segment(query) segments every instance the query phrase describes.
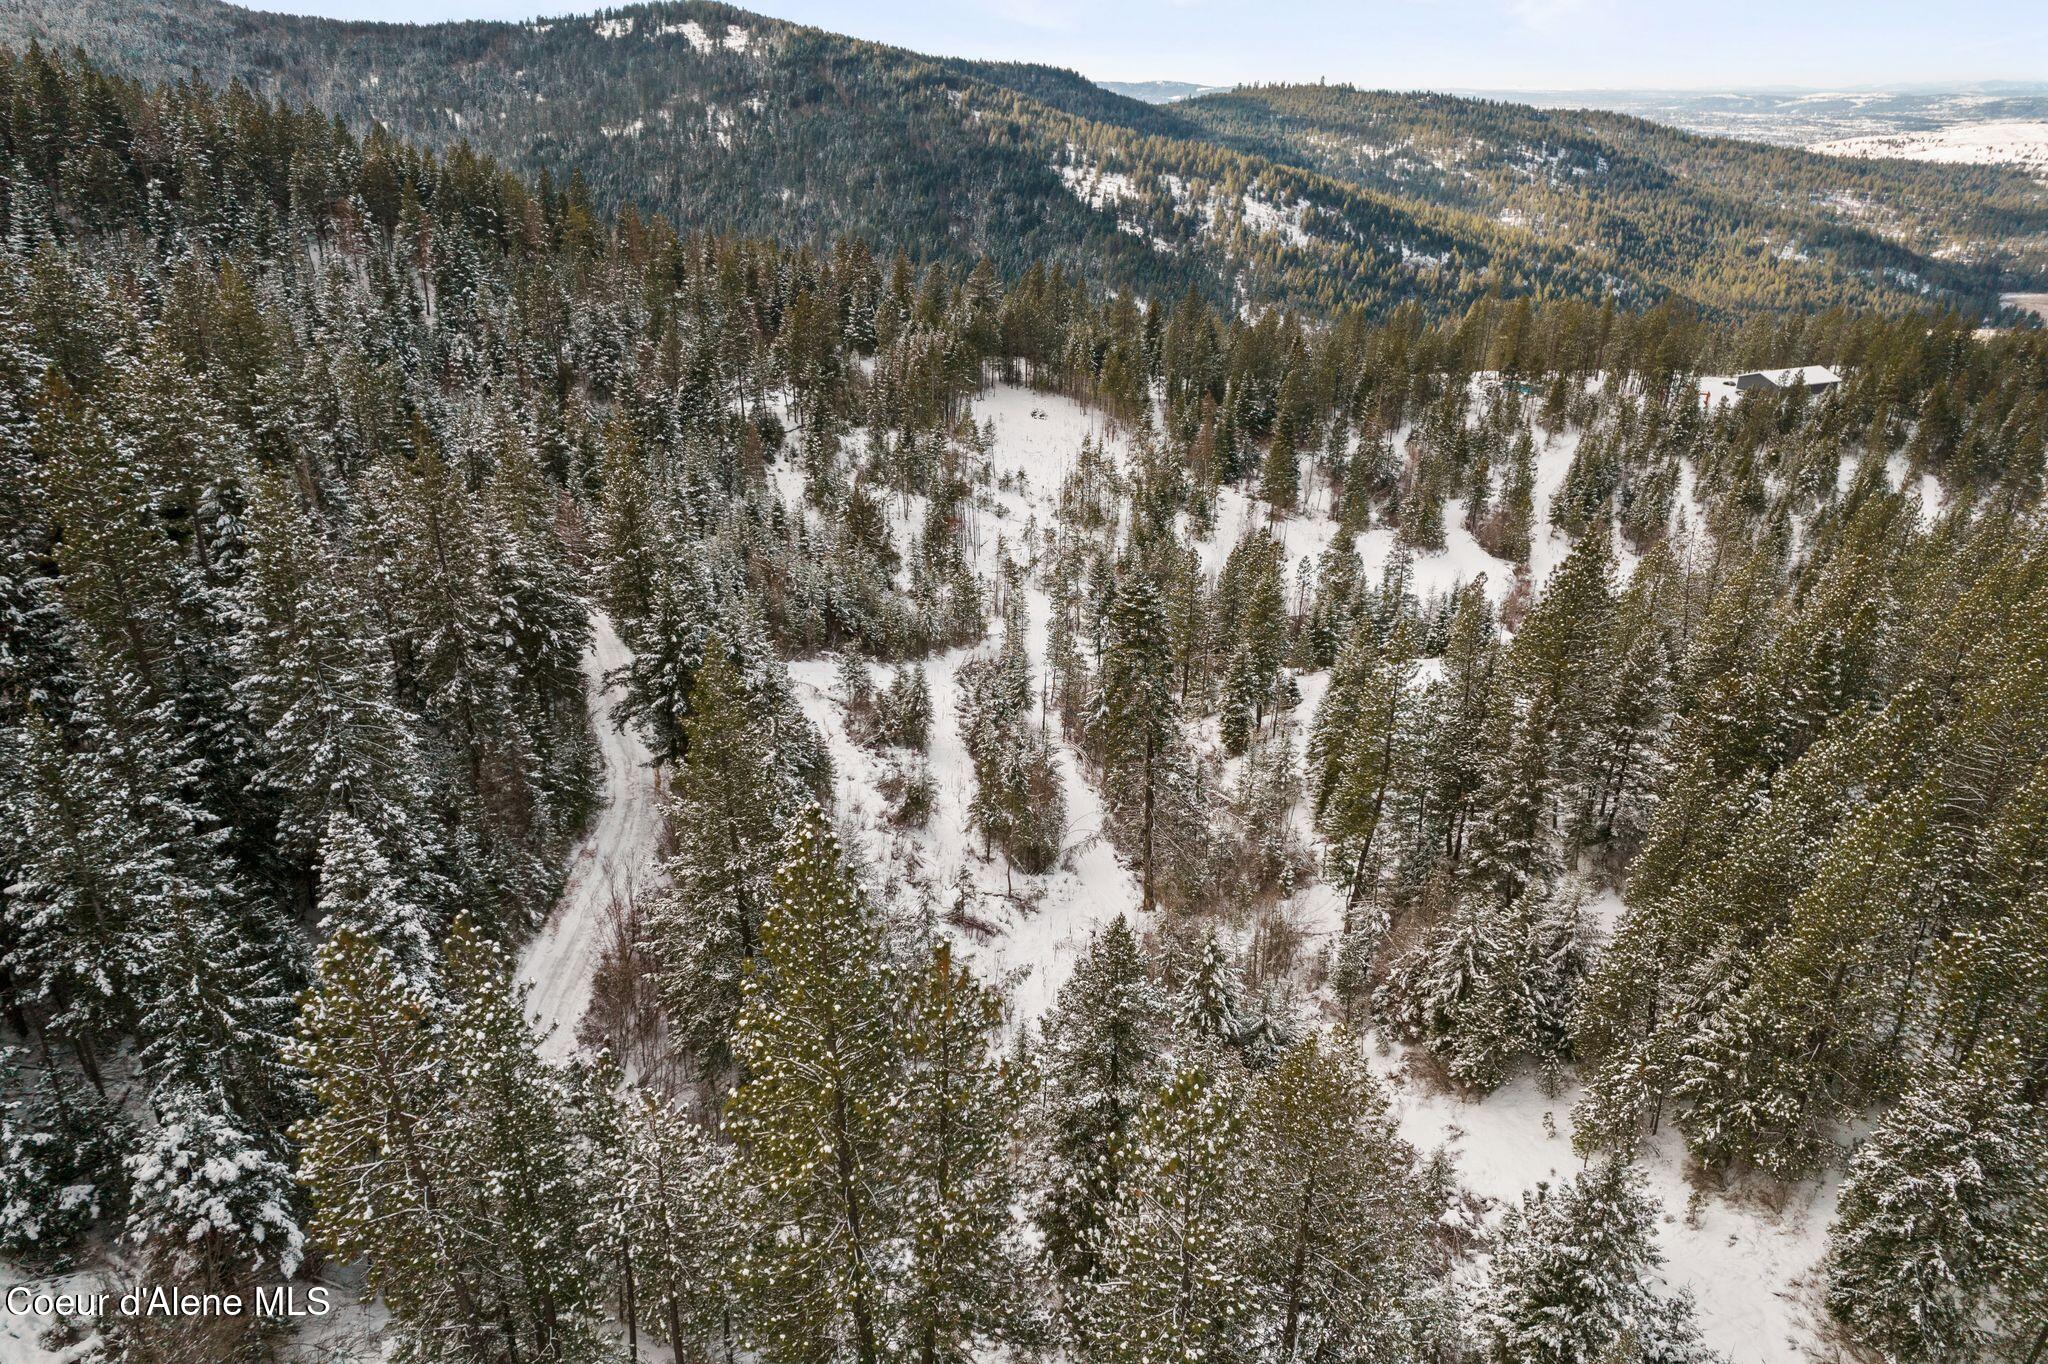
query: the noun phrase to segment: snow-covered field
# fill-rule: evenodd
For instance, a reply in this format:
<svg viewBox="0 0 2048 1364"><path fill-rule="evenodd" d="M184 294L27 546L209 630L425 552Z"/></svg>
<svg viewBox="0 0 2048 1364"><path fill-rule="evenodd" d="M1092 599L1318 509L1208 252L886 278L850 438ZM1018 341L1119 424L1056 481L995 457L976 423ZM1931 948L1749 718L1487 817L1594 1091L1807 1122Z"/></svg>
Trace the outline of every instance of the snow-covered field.
<svg viewBox="0 0 2048 1364"><path fill-rule="evenodd" d="M1814 143L1809 149L1820 153L1868 158L1896 158L1955 164L2011 164L2048 177L2048 120L1999 120L1958 124L1922 131L1862 135Z"/></svg>

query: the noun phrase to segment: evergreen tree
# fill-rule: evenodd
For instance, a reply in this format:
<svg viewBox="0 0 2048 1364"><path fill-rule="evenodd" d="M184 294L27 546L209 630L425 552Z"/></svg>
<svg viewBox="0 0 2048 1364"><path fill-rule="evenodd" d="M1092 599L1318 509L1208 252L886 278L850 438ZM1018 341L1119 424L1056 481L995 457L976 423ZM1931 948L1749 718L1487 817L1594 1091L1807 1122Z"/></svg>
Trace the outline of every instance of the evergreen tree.
<svg viewBox="0 0 2048 1364"><path fill-rule="evenodd" d="M1020 1093L1015 1076L993 1051L1002 1020L1001 998L955 961L949 944L940 941L906 995L903 1031L904 1092L897 1141L903 1156L903 1223L909 1258L902 1295L902 1349L923 1364L968 1360L989 1343L1016 1340L1028 1318L1022 1274L1023 1252L1010 1216L1015 1193L1007 1160L1016 1131Z"/></svg>
<svg viewBox="0 0 2048 1364"><path fill-rule="evenodd" d="M291 1057L306 1072L317 1108L294 1132L300 1152L298 1173L313 1206L312 1236L330 1255L367 1262L366 1288L386 1301L402 1339L424 1359L493 1359L498 1349L485 1258L446 1163L435 1005L380 946L365 936L343 929L324 944Z"/></svg>
<svg viewBox="0 0 2048 1364"><path fill-rule="evenodd" d="M849 1360L877 1364L891 1345L890 1258L904 1215L895 1126L904 1101L894 973L887 961L874 913L844 867L837 843L816 809L798 819L777 872L736 1027L734 1053L744 1079L727 1104L726 1128L735 1145L734 1176L743 1195L738 1209L749 1230L736 1274L750 1340L766 1359L780 1361Z"/></svg>
<svg viewBox="0 0 2048 1364"><path fill-rule="evenodd" d="M437 1032L437 1068L450 1107L438 1132L446 1181L454 1191L464 1229L485 1261L485 1276L508 1358L597 1359L606 1350L598 1327L603 1285L598 1248L590 1241L591 1208L576 1164L572 1090L564 1078L540 1059L513 980L511 957L462 918L453 925L446 942L443 982L450 1001Z"/></svg>
<svg viewBox="0 0 2048 1364"><path fill-rule="evenodd" d="M1384 1097L1348 1034L1308 1034L1251 1088L1245 1112L1248 1265L1257 1322L1254 1338L1259 1357L1279 1360L1423 1356L1451 1346L1451 1303L1439 1288L1430 1237L1436 1211L1413 1174L1414 1153L1396 1136Z"/></svg>
<svg viewBox="0 0 2048 1364"><path fill-rule="evenodd" d="M154 1129L124 1161L131 1181L126 1235L168 1271L217 1291L230 1291L267 1270L291 1279L302 1261L304 1241L296 1216L297 1193L289 1170L277 1153L237 1123L216 1095L175 1084L161 1087L153 1098Z"/></svg>
<svg viewBox="0 0 2048 1364"><path fill-rule="evenodd" d="M1178 1067L1136 1117L1119 1145L1117 1190L1095 1239L1099 1272L1079 1319L1086 1357L1123 1364L1187 1364L1248 1358L1252 1326L1245 1223L1241 1215L1245 1192L1238 1097L1227 1084L1194 1065Z"/></svg>
<svg viewBox="0 0 2048 1364"><path fill-rule="evenodd" d="M1981 1358L1991 1302L2003 1268L2025 1252L2019 1202L2023 1186L2038 1176L2041 1116L2009 1098L2010 1077L1988 1068L1915 1087L1853 1156L1829 1238L1827 1308L1859 1342L1895 1360L1924 1361Z"/></svg>
<svg viewBox="0 0 2048 1364"><path fill-rule="evenodd" d="M1118 581L1108 608L1091 730L1105 758L1113 807L1126 824L1135 823L1142 892L1141 908L1148 911L1158 903L1158 831L1162 781L1170 752L1178 743L1170 645L1165 612L1155 584L1141 569L1131 568Z"/></svg>
<svg viewBox="0 0 2048 1364"><path fill-rule="evenodd" d="M1699 1344L1689 1296L1660 1297L1649 1282L1662 1259L1654 1246L1656 1203L1642 1191L1640 1175L1625 1163L1610 1159L1557 1186L1541 1183L1508 1213L1496 1236L1491 1274L1473 1307L1484 1359L1505 1364L1595 1364L1625 1340L1642 1360L1689 1364L1718 1358Z"/></svg>
<svg viewBox="0 0 2048 1364"><path fill-rule="evenodd" d="M1118 1188L1122 1142L1150 1083L1165 1040L1167 1001L1150 976L1136 938L1121 915L1104 927L1090 942L1045 1019L1039 1061L1042 1074L1036 1136L1044 1166L1036 1215L1050 1259L1071 1291L1099 1272L1099 1229Z"/></svg>
<svg viewBox="0 0 2048 1364"><path fill-rule="evenodd" d="M711 638L693 684L686 733L687 756L674 775L669 818L676 846L664 869L668 885L650 908L644 936L660 968L659 985L676 1038L707 1074L718 1075L731 1061L731 1036L741 1006L745 973L758 948L760 924L773 894L771 884L787 818L772 761L740 680L719 640Z"/></svg>

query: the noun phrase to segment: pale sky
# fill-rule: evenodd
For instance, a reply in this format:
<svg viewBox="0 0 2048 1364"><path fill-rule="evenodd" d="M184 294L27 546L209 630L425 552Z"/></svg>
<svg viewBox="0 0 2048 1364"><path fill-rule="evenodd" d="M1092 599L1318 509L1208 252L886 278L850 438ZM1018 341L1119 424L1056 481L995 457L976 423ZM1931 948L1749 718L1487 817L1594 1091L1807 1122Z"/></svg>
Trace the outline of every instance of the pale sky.
<svg viewBox="0 0 2048 1364"><path fill-rule="evenodd" d="M2048 80L2048 4L2032 0L1420 0L828 0L761 0L747 9L939 55L1029 60L1069 67L1097 80L1174 79L1216 84L1263 80L1342 81L1374 88L1552 89L1794 86L1811 88L1979 80ZM446 19L521 18L598 8L578 0L243 0L256 8L348 18L428 22Z"/></svg>

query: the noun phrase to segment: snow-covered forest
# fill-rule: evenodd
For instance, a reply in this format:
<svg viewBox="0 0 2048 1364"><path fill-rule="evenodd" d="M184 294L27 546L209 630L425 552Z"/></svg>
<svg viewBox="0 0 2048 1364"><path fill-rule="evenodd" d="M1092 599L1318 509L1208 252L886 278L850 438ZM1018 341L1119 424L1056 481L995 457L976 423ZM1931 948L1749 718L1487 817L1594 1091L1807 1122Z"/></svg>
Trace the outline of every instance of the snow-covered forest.
<svg viewBox="0 0 2048 1364"><path fill-rule="evenodd" d="M582 191L190 84L149 90L34 51L0 67L0 1287L330 1288L342 1308L321 1319L0 1314L0 1359L30 1361L1006 1361L1585 1364L2048 1359L2048 332L1977 335L1956 315L1798 314L1737 325L1690 311L1490 296L1463 313L1304 316L1098 292L1058 271L920 266L849 239L807 250L599 214ZM1845 381L1703 407L1698 375L1812 362Z"/></svg>

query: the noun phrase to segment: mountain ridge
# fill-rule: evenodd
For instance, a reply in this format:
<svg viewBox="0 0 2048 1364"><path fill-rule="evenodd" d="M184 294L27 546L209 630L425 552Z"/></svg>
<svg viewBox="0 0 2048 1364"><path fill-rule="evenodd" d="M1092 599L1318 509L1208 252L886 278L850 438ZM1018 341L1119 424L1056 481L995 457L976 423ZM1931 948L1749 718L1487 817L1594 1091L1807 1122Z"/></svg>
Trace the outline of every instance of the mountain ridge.
<svg viewBox="0 0 2048 1364"><path fill-rule="evenodd" d="M2006 241L2048 240L2048 209L1990 171L1956 191L1882 163L1832 163L1730 142L1705 155L1688 133L1622 135L1626 126L1448 97L1336 91L1375 110L1390 144L1445 141L1447 123L1488 129L1498 142L1477 161L1375 175L1331 144L1354 131L1323 87L1249 87L1169 104L1145 104L1056 67L928 56L759 15L711 0L636 5L570 18L415 26L258 13L210 0L16 0L0 14L0 42L74 45L128 78L240 82L266 99L313 105L361 130L374 122L431 147L466 141L514 167L565 182L580 176L598 203L661 213L680 225L824 242L851 233L919 259L989 260L1012 273L1039 259L1110 286L1165 296L1193 289L1237 307L1387 307L1412 300L1441 315L1490 294L1609 296L1636 307L1675 297L1725 315L1836 305L1893 308L1946 304L1989 313L2002 290L2048 282L2046 253ZM1744 168L1747 183L1769 174L1858 186L1850 200L1878 204L1874 227L1816 202L1744 203L1696 186L1661 205L1679 183L1664 160L1682 155ZM1581 154L1571 168L1628 162L1630 184L1507 186L1555 142Z"/></svg>

